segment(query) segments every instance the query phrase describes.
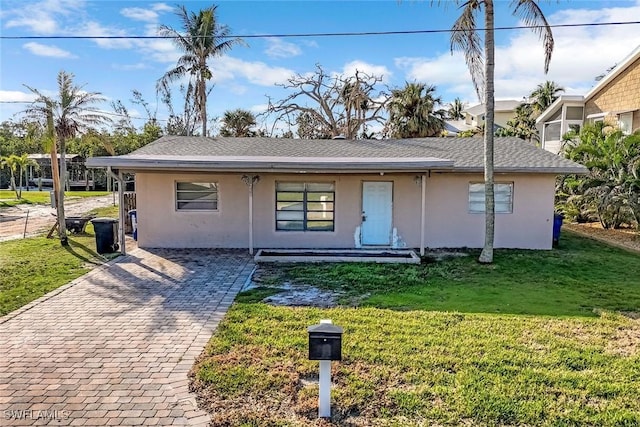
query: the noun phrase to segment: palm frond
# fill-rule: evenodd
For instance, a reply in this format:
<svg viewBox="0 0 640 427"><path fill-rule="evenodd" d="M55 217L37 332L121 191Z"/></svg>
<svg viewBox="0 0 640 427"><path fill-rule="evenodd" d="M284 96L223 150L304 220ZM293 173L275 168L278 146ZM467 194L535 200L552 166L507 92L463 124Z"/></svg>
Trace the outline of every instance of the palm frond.
<svg viewBox="0 0 640 427"><path fill-rule="evenodd" d="M452 28L452 34L450 40L452 53L457 50L463 53L477 94L480 101L484 103L484 87L485 83L482 41L477 31L476 14L480 9L481 5L481 1L477 0L469 0L461 5L462 13L455 22Z"/></svg>
<svg viewBox="0 0 640 427"><path fill-rule="evenodd" d="M545 59L544 72L548 73L551 58L554 47L554 40L551 28L547 20L539 6L536 0L512 0L511 6L513 7L513 15L521 18L526 26L531 26L534 33L538 35L539 39L543 41Z"/></svg>

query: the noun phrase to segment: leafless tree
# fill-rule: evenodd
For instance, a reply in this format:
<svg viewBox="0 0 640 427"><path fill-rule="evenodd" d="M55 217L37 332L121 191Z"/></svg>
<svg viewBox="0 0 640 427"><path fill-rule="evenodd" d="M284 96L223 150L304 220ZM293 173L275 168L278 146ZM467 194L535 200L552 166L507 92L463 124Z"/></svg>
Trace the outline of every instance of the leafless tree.
<svg viewBox="0 0 640 427"><path fill-rule="evenodd" d="M267 113L275 116L275 121L283 121L292 126L297 126L300 138L327 138L343 136L347 139L355 139L365 131L367 124L374 122L383 124L387 118L382 115L389 95L380 89L382 77L358 71L352 76L325 73L321 65L317 64L315 72L311 74L297 74L288 79L289 82L279 85L293 92L284 99L273 103L270 98Z"/></svg>

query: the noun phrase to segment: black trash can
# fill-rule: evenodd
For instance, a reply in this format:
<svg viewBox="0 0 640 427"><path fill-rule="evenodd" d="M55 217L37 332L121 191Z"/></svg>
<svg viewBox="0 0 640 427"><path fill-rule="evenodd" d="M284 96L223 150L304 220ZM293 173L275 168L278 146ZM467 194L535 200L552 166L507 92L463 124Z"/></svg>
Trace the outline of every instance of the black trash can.
<svg viewBox="0 0 640 427"><path fill-rule="evenodd" d="M116 252L119 248L118 241L118 221L111 218L96 218L90 221L93 225L96 239L96 248L98 253L101 254Z"/></svg>

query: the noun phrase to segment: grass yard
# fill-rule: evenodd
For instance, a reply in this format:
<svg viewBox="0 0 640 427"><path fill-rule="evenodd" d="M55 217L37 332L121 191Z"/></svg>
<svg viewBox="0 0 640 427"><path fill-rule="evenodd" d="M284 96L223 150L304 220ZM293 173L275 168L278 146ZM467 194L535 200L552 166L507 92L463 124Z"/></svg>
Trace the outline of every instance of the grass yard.
<svg viewBox="0 0 640 427"><path fill-rule="evenodd" d="M70 246L66 248L61 246L58 239L47 239L43 236L18 240L0 242L0 317L34 300L82 275L94 267L103 263L107 259L95 252L95 237L92 224L88 223L86 229L86 234L77 234L69 235ZM117 218L118 212L117 207L110 206L103 208L95 209L90 213L100 216ZM106 255L111 258L118 255Z"/></svg>
<svg viewBox="0 0 640 427"><path fill-rule="evenodd" d="M193 386L216 425L268 426L351 425L429 426L434 425L503 426L640 426L640 409L640 265L640 256L565 233L559 250L544 252L498 250L494 266L481 266L475 262L476 254L413 266L354 264L287 267L271 278L272 285L283 280L348 290L344 301L354 301L353 295L370 294L359 305L328 309L271 306L259 301L275 290L260 288L240 294L193 370ZM317 421L317 362L307 361L307 327L323 318L330 318L345 329L342 362L333 364L333 420Z"/></svg>
<svg viewBox="0 0 640 427"><path fill-rule="evenodd" d="M15 206L19 204L50 204L50 191L27 191L23 189L22 194L22 198L18 200L14 192L10 190L0 190L0 208L3 207ZM65 198L71 199L89 197L102 196L111 194L110 192L96 191L70 191L65 193Z"/></svg>

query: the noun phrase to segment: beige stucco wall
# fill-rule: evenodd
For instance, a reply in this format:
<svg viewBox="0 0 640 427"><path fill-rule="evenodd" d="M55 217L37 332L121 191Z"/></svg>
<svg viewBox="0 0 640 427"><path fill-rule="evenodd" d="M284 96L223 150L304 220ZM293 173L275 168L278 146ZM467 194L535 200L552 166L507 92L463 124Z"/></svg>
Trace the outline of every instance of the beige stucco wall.
<svg viewBox="0 0 640 427"><path fill-rule="evenodd" d="M416 174L358 175L325 176L319 175L287 175L261 174L260 181L254 186L254 248L356 248L354 235L361 222L362 181L393 181L393 226L397 231L399 246L414 247L420 246L420 212L421 189L415 180ZM137 205L139 221L138 242L141 247L211 247L248 248L248 189L238 174L194 174L136 173ZM482 181L482 175L433 174L427 180L426 243L427 247L482 247L484 231L484 214L468 214L468 182ZM496 215L496 247L511 247L543 249L550 249L553 214L554 177L549 175L510 175L497 177L496 181L514 182L514 213ZM279 181L336 182L335 232L275 232L275 182ZM175 211L175 180L211 181L219 183L219 211L193 212Z"/></svg>
<svg viewBox="0 0 640 427"><path fill-rule="evenodd" d="M552 244L552 234L555 187L555 177L551 175L507 175L495 174L495 182L502 183L513 182L513 214L496 214L495 248L515 248L550 249ZM470 182L483 182L482 175L444 174L432 174L428 184L427 198L428 202L426 238L429 247L482 247L484 242L484 214L468 213L468 187Z"/></svg>
<svg viewBox="0 0 640 427"><path fill-rule="evenodd" d="M623 72L602 88L587 101L585 105L585 117L589 115L605 112L616 112L640 109L640 58L627 67ZM634 114L632 129L634 130L640 128L640 113L636 111ZM611 115L606 118L614 122L617 120L616 115Z"/></svg>
<svg viewBox="0 0 640 427"><path fill-rule="evenodd" d="M501 127L507 127L507 122L515 117L515 111L499 111L494 113L494 124ZM485 120L480 120L480 117L484 117L484 113L478 116L474 116L466 112L465 117L465 124L476 126L481 126L485 124Z"/></svg>

